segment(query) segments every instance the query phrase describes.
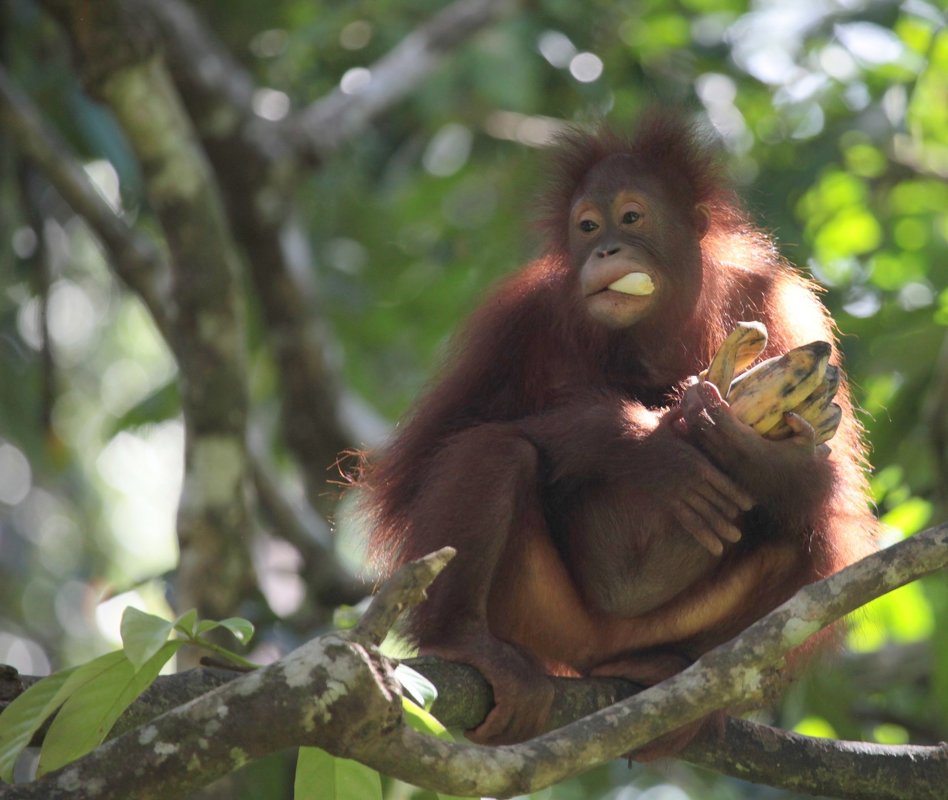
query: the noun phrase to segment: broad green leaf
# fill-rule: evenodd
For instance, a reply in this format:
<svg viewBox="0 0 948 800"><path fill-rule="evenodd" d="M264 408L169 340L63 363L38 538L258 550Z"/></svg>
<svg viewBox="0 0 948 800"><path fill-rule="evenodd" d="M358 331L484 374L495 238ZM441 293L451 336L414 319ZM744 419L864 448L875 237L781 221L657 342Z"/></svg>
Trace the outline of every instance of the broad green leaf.
<svg viewBox="0 0 948 800"><path fill-rule="evenodd" d="M299 800L382 800L381 779L378 772L358 762L333 756L319 748L301 747L299 751L294 788L294 797Z"/></svg>
<svg viewBox="0 0 948 800"><path fill-rule="evenodd" d="M122 651L108 654L77 669L72 678L85 670L81 684L76 686L53 721L44 739L37 772L39 776L56 769L91 751L103 741L119 716L154 680L164 665L185 642L178 640L167 642L141 668L136 668Z"/></svg>
<svg viewBox="0 0 948 800"><path fill-rule="evenodd" d="M35 732L52 713L63 703L66 696L64 692L65 684L76 668L61 671L44 678L34 684L12 701L0 717L0 780L8 783L12 781L14 764L22 750L28 746Z"/></svg>
<svg viewBox="0 0 948 800"><path fill-rule="evenodd" d="M433 683L424 676L405 664L401 662L394 671L395 677L406 692L421 706L426 710L430 710L438 695L437 690Z"/></svg>
<svg viewBox="0 0 948 800"><path fill-rule="evenodd" d="M168 639L174 627L174 623L144 612L130 606L123 613L120 629L125 654L134 667L141 667L158 652Z"/></svg>

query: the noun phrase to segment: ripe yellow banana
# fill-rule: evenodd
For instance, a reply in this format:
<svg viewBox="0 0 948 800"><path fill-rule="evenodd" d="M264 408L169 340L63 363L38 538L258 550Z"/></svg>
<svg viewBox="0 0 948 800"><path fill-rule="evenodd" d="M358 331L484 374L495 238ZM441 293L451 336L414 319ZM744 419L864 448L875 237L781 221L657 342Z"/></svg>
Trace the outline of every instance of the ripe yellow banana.
<svg viewBox="0 0 948 800"><path fill-rule="evenodd" d="M708 368L701 377L715 385L721 393L723 398L727 399L731 383L734 375L746 369L766 347L768 335L766 327L760 322L738 322L736 327L727 337L713 358Z"/></svg>
<svg viewBox="0 0 948 800"><path fill-rule="evenodd" d="M823 381L831 351L830 343L816 341L765 361L733 380L728 393L728 398L733 414L763 435L783 420L784 413L793 410L810 396Z"/></svg>
<svg viewBox="0 0 948 800"><path fill-rule="evenodd" d="M825 442L834 435L840 423L842 412L841 407L832 402L840 383L840 370L827 364L831 348L827 342L815 342L763 362L732 380L733 374L746 368L766 346L767 334L765 326L756 322L740 322L722 344L708 368L699 377L727 390L721 390L737 417L754 428L766 438L776 440L792 437L793 431L783 417L790 410L814 426L817 443Z"/></svg>
<svg viewBox="0 0 948 800"><path fill-rule="evenodd" d="M791 410L813 425L819 435L818 422L824 419L824 414L831 405L839 385L840 373L838 368L828 365L822 381L812 393ZM767 439L781 439L788 438L793 435L793 431L785 421L781 420L772 428L764 434Z"/></svg>
<svg viewBox="0 0 948 800"><path fill-rule="evenodd" d="M821 444L834 436L840 423L842 416L842 410L840 406L835 403L831 403L822 410L816 418L808 420L814 428L816 434L815 439L817 444Z"/></svg>

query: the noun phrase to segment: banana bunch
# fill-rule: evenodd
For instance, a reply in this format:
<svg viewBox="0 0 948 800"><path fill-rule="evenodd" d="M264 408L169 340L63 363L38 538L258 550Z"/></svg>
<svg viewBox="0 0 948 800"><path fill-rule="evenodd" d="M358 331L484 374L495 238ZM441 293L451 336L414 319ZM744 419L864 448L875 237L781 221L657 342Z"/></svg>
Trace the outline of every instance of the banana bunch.
<svg viewBox="0 0 948 800"><path fill-rule="evenodd" d="M775 440L789 438L794 433L783 417L786 412L796 413L813 426L818 444L826 441L834 435L840 422L842 412L840 406L832 402L839 385L840 375L838 368L828 365L832 345L823 341L816 341L764 361L751 368L746 369L767 346L767 332L765 326L756 322L739 322L715 355L707 370L698 377L716 385L736 416L767 438Z"/></svg>

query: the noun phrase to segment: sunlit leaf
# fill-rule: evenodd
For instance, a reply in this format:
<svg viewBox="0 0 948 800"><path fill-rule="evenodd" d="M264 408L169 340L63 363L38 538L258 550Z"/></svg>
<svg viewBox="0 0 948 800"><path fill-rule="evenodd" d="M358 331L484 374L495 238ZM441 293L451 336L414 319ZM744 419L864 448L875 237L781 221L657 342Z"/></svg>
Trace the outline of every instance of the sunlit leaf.
<svg viewBox="0 0 948 800"><path fill-rule="evenodd" d="M876 503L882 502L886 495L897 487L901 485L903 479L904 471L900 465L890 465L879 470L872 476L870 481L873 498Z"/></svg>
<svg viewBox="0 0 948 800"><path fill-rule="evenodd" d="M446 741L453 741L453 738L446 728L434 717L430 713L407 698L403 698L403 710L407 722L415 730L435 736Z"/></svg>
<svg viewBox="0 0 948 800"><path fill-rule="evenodd" d="M174 627L174 623L157 616L143 612L129 605L123 613L120 629L125 654L134 667L141 667L158 652L168 639Z"/></svg>
<svg viewBox="0 0 948 800"><path fill-rule="evenodd" d="M839 212L820 229L815 239L818 256L823 260L831 260L851 255L865 253L875 250L882 240L882 230L877 220L868 209L853 206Z"/></svg>
<svg viewBox="0 0 948 800"><path fill-rule="evenodd" d="M873 255L870 261L870 278L873 284L883 289L892 291L900 288L910 281L924 278L926 273L925 266L916 254L901 252L883 251Z"/></svg>
<svg viewBox="0 0 948 800"><path fill-rule="evenodd" d="M857 175L864 177L877 177L885 171L888 162L884 154L877 148L868 143L850 145L845 151L845 156L847 168Z"/></svg>
<svg viewBox="0 0 948 800"><path fill-rule="evenodd" d="M407 693L421 706L426 710L430 710L438 695L436 686L425 676L401 662L394 671L395 677Z"/></svg>

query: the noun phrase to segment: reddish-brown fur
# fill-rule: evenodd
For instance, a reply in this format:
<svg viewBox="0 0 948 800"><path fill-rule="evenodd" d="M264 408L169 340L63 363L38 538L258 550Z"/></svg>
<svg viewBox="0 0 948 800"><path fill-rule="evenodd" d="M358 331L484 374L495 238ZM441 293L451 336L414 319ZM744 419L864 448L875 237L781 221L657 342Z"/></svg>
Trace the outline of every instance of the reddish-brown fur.
<svg viewBox="0 0 948 800"><path fill-rule="evenodd" d="M551 693L543 674L620 674L649 685L728 639L806 584L841 568L871 550L874 523L866 498L864 451L844 380L837 398L845 414L828 456L809 448L730 433L728 412L687 386L687 379L702 370L737 320L760 320L771 334L765 358L818 338L835 343L834 326L811 286L780 257L771 239L751 224L722 179L711 150L691 128L677 119L654 114L628 141L608 132L569 135L558 149L547 207L547 252L494 290L457 338L445 373L424 396L361 481L371 525L370 554L383 574L446 544L459 553L408 622L421 650L472 663L493 683L497 706L474 736L485 741L510 741L534 734L543 723ZM698 294L694 304L680 291L657 312L630 327L615 331L590 320L577 287L576 257L569 232L577 196L610 183L613 172L661 182L662 231L683 242L670 273L698 246L693 278L682 268L682 287ZM716 557L700 546L668 516L708 458L758 504L736 519L744 537ZM710 226L702 239L696 209L710 215ZM596 167L610 157L617 166L597 177Z"/></svg>

